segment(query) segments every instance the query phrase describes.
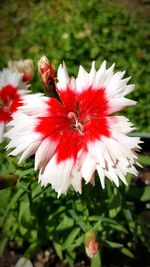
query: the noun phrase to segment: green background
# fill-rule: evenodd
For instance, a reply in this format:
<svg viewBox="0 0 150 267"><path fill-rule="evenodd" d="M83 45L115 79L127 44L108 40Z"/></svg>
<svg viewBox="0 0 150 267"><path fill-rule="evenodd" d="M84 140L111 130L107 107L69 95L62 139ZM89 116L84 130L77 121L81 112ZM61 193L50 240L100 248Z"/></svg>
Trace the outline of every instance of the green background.
<svg viewBox="0 0 150 267"><path fill-rule="evenodd" d="M87 1L75 0L71 1L67 0L35 1L17 1L7 0L0 3L0 29L1 33L0 56L0 67L5 67L9 59L32 58L34 61L36 75L32 84L33 92L42 91L42 87L39 81L37 73L37 62L42 55L46 55L51 61L56 69L63 59L66 63L70 73L76 75L80 64L89 70L91 65L92 60L96 60L97 68L105 58L110 66L114 61L116 64L116 70L126 70L126 76L132 76L131 82L136 84L136 90L129 96L138 101L137 106L129 108L124 113L136 124L137 130L141 132L148 132L150 129L149 123L150 119L150 49L149 13L150 9L147 1L105 1L91 0Z"/></svg>

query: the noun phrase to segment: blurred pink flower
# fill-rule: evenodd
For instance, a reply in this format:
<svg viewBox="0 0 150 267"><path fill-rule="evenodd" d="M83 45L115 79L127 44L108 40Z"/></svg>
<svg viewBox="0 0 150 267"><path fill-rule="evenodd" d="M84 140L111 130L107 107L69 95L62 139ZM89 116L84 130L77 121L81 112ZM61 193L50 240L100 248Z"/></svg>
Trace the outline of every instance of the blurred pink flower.
<svg viewBox="0 0 150 267"><path fill-rule="evenodd" d="M33 65L33 61L30 59L26 59L24 60L13 61L11 59L8 63L8 68L12 70L13 71L17 71L21 73L23 73L23 81L29 83L33 78L34 74Z"/></svg>

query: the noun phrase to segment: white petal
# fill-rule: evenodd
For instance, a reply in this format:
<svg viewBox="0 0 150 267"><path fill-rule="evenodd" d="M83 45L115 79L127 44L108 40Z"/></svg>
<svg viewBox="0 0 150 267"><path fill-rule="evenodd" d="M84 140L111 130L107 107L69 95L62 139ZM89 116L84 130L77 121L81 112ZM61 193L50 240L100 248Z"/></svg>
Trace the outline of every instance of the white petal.
<svg viewBox="0 0 150 267"><path fill-rule="evenodd" d="M101 81L103 78L105 74L106 70L106 61L104 61L99 69L96 74L95 80L93 85L93 89L99 89L99 88Z"/></svg>
<svg viewBox="0 0 150 267"><path fill-rule="evenodd" d="M107 164L105 166L106 168L108 163L110 164L108 165L114 166L113 157L111 157L111 154L110 154L108 149L106 145L104 145L106 144L100 141L99 143L101 151L105 160L106 163L107 161ZM99 163L100 165L100 162Z"/></svg>
<svg viewBox="0 0 150 267"><path fill-rule="evenodd" d="M53 189L58 193L58 197L63 193L65 194L70 186L71 180L70 176L74 165L74 160L72 159L71 158L60 162L61 163L57 163L56 156L57 155L54 155L47 165L43 173L39 175L39 181L42 183L40 184L45 186L50 183L51 184Z"/></svg>
<svg viewBox="0 0 150 267"><path fill-rule="evenodd" d="M108 105L108 110L109 114L111 114L115 112L117 112L128 106L135 105L137 102L136 101L125 98L121 97L123 98L113 98L109 100Z"/></svg>
<svg viewBox="0 0 150 267"><path fill-rule="evenodd" d="M96 167L100 180L102 188L104 189L105 187L105 176L104 169L98 164L97 163Z"/></svg>
<svg viewBox="0 0 150 267"><path fill-rule="evenodd" d="M83 177L86 182L86 184L89 183L90 179L91 181L92 176L95 171L96 167L96 163L92 157L91 158L90 154L87 153L84 158L82 165L81 170L80 170Z"/></svg>
<svg viewBox="0 0 150 267"><path fill-rule="evenodd" d="M93 83L95 79L96 74L95 65L95 60L94 62L93 60L92 65L89 75L89 86L93 85Z"/></svg>
<svg viewBox="0 0 150 267"><path fill-rule="evenodd" d="M71 77L70 80L70 89L73 91L77 90L76 89L76 81L74 77Z"/></svg>
<svg viewBox="0 0 150 267"><path fill-rule="evenodd" d="M122 116L109 116L108 118L107 116L107 121L109 125L109 128L113 129L111 130L116 130L122 133L127 134L133 131L134 130L136 129L132 127L134 126L133 125L126 117Z"/></svg>
<svg viewBox="0 0 150 267"><path fill-rule="evenodd" d="M91 178L90 183L94 188L95 185L95 175L93 174Z"/></svg>
<svg viewBox="0 0 150 267"><path fill-rule="evenodd" d="M104 169L106 164L105 161L105 159L103 153L101 149L100 141L96 141L94 142L89 142L87 145L88 150L91 155L95 161L95 162L100 164Z"/></svg>
<svg viewBox="0 0 150 267"><path fill-rule="evenodd" d="M18 163L21 164L22 163L29 157L35 153L41 142L42 141L35 141L37 142L33 142L22 154Z"/></svg>
<svg viewBox="0 0 150 267"><path fill-rule="evenodd" d="M107 88L107 86L113 77L113 73L115 65L114 63L110 68L106 70L103 76L103 78L101 78L99 85L99 87Z"/></svg>
<svg viewBox="0 0 150 267"><path fill-rule="evenodd" d="M46 117L48 113L48 109L49 107L47 103L49 99L49 98L40 93L35 94L25 95L22 99L22 101L23 105L19 107L19 110L22 112L26 113L28 115L38 116L42 117Z"/></svg>
<svg viewBox="0 0 150 267"><path fill-rule="evenodd" d="M2 122L0 122L0 144L3 140L4 130L4 123Z"/></svg>
<svg viewBox="0 0 150 267"><path fill-rule="evenodd" d="M121 166L120 162L119 162L116 167L116 172L118 176L121 180L126 186L128 185L127 181L125 177L127 173L127 169L124 169L122 165L122 169Z"/></svg>
<svg viewBox="0 0 150 267"><path fill-rule="evenodd" d="M13 155L15 156L21 153L23 153L22 158L21 156L20 162L22 162L28 155L32 155L32 151L34 153L36 148L38 147L39 142L41 139L41 134L34 131L34 128L37 122L35 118L27 115L20 112L16 112L13 117L14 118L9 124L9 126L14 126L4 135L10 139L10 141L6 147L7 149L12 148L16 148L12 151L11 151L9 155Z"/></svg>
<svg viewBox="0 0 150 267"><path fill-rule="evenodd" d="M113 169L110 165L108 170L105 170L105 174L108 178L109 180L114 182L118 188L119 184L119 180L114 168Z"/></svg>
<svg viewBox="0 0 150 267"><path fill-rule="evenodd" d="M129 85L126 85L125 89L122 93L122 96L125 96L135 90L135 85L133 84Z"/></svg>
<svg viewBox="0 0 150 267"><path fill-rule="evenodd" d="M82 189L82 177L81 172L75 170L75 169L72 171L71 178L71 185L74 187L75 191L80 193L81 195Z"/></svg>
<svg viewBox="0 0 150 267"><path fill-rule="evenodd" d="M57 76L58 81L57 86L58 89L64 91L62 90L66 90L68 85L69 85L70 80L69 78L67 69L65 64L63 61L63 66L61 63L58 69Z"/></svg>
<svg viewBox="0 0 150 267"><path fill-rule="evenodd" d="M40 136L37 134L33 132L34 133L31 133L26 136L18 135L17 138L12 139L7 146L7 148L11 148L16 147L14 150L9 153L9 155L11 155L15 156L21 153L27 149L28 149L30 145L33 145L31 144L40 140Z"/></svg>
<svg viewBox="0 0 150 267"><path fill-rule="evenodd" d="M22 74L18 72L14 72L11 70L7 68L6 68L1 71L0 72L0 88L2 88L3 87L11 84L12 86L17 88L18 90L27 89L27 85L22 80L23 74Z"/></svg>
<svg viewBox="0 0 150 267"><path fill-rule="evenodd" d="M35 170L37 170L39 168L44 168L42 167L46 166L47 162L48 162L55 152L59 143L59 137L57 141L51 141L49 137L41 141L41 143L35 154Z"/></svg>
<svg viewBox="0 0 150 267"><path fill-rule="evenodd" d="M119 160L121 162L127 167L129 164L127 157L128 155L128 151L126 151L126 147L122 146L120 143L115 140L111 138L103 137L103 140L106 145L108 150L109 150L109 153L114 160L114 162Z"/></svg>
<svg viewBox="0 0 150 267"><path fill-rule="evenodd" d="M89 88L89 75L81 65L79 68L79 70L78 75L76 79L76 88L77 92L81 92Z"/></svg>

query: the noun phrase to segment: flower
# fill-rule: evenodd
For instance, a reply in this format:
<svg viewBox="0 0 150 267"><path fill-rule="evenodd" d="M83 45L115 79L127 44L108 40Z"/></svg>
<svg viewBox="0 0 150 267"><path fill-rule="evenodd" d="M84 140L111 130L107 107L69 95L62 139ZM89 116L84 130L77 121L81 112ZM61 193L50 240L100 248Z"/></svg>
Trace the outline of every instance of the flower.
<svg viewBox="0 0 150 267"><path fill-rule="evenodd" d="M99 246L98 247L98 242L96 240L96 234L94 230L93 229L89 230L87 233L86 231L85 238L85 249L86 253L89 258L93 258L96 254L98 250Z"/></svg>
<svg viewBox="0 0 150 267"><path fill-rule="evenodd" d="M49 88L49 87L51 83L51 81L53 85L55 78L55 71L51 64L50 65L49 61L46 56L42 56L38 63L38 70L41 78L43 82L45 87Z"/></svg>
<svg viewBox="0 0 150 267"><path fill-rule="evenodd" d="M9 125L13 127L6 135L11 141L6 148L16 148L9 154L14 155L22 154L19 162L22 162L31 155L35 154L35 169L40 169L39 178L39 182L44 186L51 184L53 189L59 194L66 193L71 184L77 192L82 192L82 178L88 183L94 183L95 175L95 171L98 172L102 188L105 188L105 176L119 187L119 178L125 184L127 184L125 177L128 172L137 175L137 172L134 166L137 160L136 150L140 148L139 144L140 140L136 137L131 137L127 135L134 129L128 119L123 116L114 116L113 113L117 112L130 105L135 105L136 102L124 97L134 89L134 85L126 85L130 78L123 79L125 72L118 72L114 74L114 64L108 70L104 61L98 71L95 70L95 62L93 62L90 72L88 74L81 65L77 78L69 77L65 64L59 66L57 75L58 81L56 88L60 101L54 98L47 97L39 93L34 95L28 95L23 98L23 104L15 115Z"/></svg>
<svg viewBox="0 0 150 267"><path fill-rule="evenodd" d="M23 73L23 81L29 83L33 78L34 74L33 65L33 61L30 59L25 59L27 60L22 60L14 61L10 60L8 63L8 68L12 70L13 71L17 71L21 73Z"/></svg>
<svg viewBox="0 0 150 267"><path fill-rule="evenodd" d="M20 100L21 102L22 97L25 93L27 88L26 84L22 81L22 74L18 72L12 72L11 70L7 69L3 69L0 73L0 142L4 141L3 140L3 136L5 129L6 124L11 120L12 116L13 113L16 112L17 108L21 105Z"/></svg>

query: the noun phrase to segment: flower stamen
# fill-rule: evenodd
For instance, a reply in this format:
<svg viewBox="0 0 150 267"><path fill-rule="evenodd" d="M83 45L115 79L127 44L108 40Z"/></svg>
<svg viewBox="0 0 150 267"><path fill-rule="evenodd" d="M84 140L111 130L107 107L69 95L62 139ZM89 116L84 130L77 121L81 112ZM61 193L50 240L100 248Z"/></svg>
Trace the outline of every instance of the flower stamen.
<svg viewBox="0 0 150 267"><path fill-rule="evenodd" d="M68 114L68 118L71 119L75 120L74 121L74 123L72 123L72 127L79 132L80 135L85 135L83 134L84 128L84 127L82 123L78 120L78 118L74 112L69 112Z"/></svg>

